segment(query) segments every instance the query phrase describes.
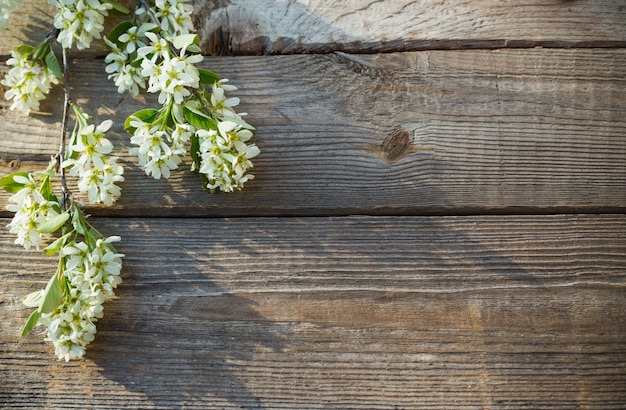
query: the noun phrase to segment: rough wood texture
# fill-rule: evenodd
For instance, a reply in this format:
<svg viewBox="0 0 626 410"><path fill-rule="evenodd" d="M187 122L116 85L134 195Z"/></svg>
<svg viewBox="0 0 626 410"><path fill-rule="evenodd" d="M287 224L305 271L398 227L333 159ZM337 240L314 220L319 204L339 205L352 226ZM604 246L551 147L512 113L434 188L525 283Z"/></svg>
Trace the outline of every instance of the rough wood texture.
<svg viewBox="0 0 626 410"><path fill-rule="evenodd" d="M217 55L236 54L317 53L337 51L362 53L435 49L527 47L626 47L626 7L622 0L537 1L509 2L491 0L478 3L470 1L361 0L357 1L311 0L304 1L246 0L194 0L194 19L206 53ZM41 0L24 0L23 4L12 14L7 31L1 35L10 41L0 43L0 55L6 55L12 46L21 42L35 43L43 39L52 26L53 7ZM102 45L97 44L89 52L96 55L106 53Z"/></svg>
<svg viewBox="0 0 626 410"><path fill-rule="evenodd" d="M316 0L299 1L249 0L196 0L196 14L205 51L212 54L322 53L339 50L347 52L382 52L427 49L525 47L541 46L550 47L626 46L626 8L623 1L525 1L505 2L494 0L477 2L469 1L421 1L397 0L387 1L365 0L354 1Z"/></svg>
<svg viewBox="0 0 626 410"><path fill-rule="evenodd" d="M10 235L0 231L0 251L15 256L0 260L1 292L0 362L3 366L0 400L9 409L29 402L57 408L141 408L548 408L558 409L587 408L620 409L626 403L625 344L626 217L622 216L561 216L507 217L379 217L228 219L100 219L94 222L105 231L124 236L118 250L127 254L119 298L105 304L106 316L99 323L98 337L84 361L68 364L51 360L51 348L37 333L22 339L15 333L29 313L19 302L37 283L43 287L56 262L32 252L16 252Z"/></svg>
<svg viewBox="0 0 626 410"><path fill-rule="evenodd" d="M342 214L355 213L396 214L514 212L581 212L624 211L626 204L626 76L626 50L530 50L435 51L358 56L336 53L331 55L230 58L207 58L205 64L240 86L241 110L249 113L249 121L257 127L256 142L263 152L255 161L255 179L242 192L230 195L210 195L201 188L199 178L182 169L169 181L154 181L143 174L127 154L130 145L122 123L127 116L150 103L117 94L98 61L78 61L72 65L74 96L99 122L107 118L117 119L112 138L125 162L127 179L119 206L110 210L92 210L95 214L136 215L211 215ZM0 169L4 172L43 166L56 151L62 106L60 93L42 108L51 113L27 119L18 113L3 111L4 128L0 129ZM8 196L2 193L0 198L4 204Z"/></svg>
<svg viewBox="0 0 626 410"><path fill-rule="evenodd" d="M21 305L22 297L47 283L57 260L16 248L6 228L0 234L0 408L184 409L188 408L323 409L626 409L626 8L623 0L535 1L336 1L196 0L194 17L207 54L324 54L207 58L203 64L235 82L262 153L255 161L255 178L241 193L212 195L201 189L198 178L182 169L169 181L156 181L144 176L127 153L130 145L121 125L128 114L155 102L118 95L104 73L101 46L72 61L72 97L99 121L112 117L117 122L110 136L127 169L122 199L112 209L89 208L94 224L106 234L123 236L118 250L126 254L119 298L107 302L96 338L82 362L57 362L42 333L18 337L29 310ZM57 150L62 98L58 91L42 107L46 113L25 118L0 106L0 176L16 170L40 169ZM18 42L40 40L50 26L51 10L44 0L25 0L1 38L0 61ZM0 225L7 225L9 213L0 210ZM9 195L2 193L0 206L3 210Z"/></svg>

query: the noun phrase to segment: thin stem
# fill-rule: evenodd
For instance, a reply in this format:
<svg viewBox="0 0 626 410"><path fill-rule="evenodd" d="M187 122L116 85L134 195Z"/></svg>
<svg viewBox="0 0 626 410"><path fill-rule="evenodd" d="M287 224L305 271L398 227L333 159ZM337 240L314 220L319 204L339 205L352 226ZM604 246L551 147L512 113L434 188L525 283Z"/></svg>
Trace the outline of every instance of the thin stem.
<svg viewBox="0 0 626 410"><path fill-rule="evenodd" d="M64 46L62 49L62 53L64 81L64 102L59 151L57 155L57 171L60 172L61 180L62 197L61 202L62 211L65 212L69 201L70 194L67 185L65 169L61 165L65 155L66 136L67 132L68 114L69 108L71 104L69 82L69 74L67 54L67 50Z"/></svg>

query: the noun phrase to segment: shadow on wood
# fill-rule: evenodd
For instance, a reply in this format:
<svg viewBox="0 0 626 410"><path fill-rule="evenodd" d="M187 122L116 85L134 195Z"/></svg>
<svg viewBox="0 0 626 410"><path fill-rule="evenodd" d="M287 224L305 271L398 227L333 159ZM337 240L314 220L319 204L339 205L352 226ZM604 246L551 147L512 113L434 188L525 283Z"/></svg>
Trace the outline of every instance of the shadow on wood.
<svg viewBox="0 0 626 410"><path fill-rule="evenodd" d="M89 358L101 368L100 373L106 378L122 385L131 392L142 393L158 407L173 408L184 408L187 402L203 402L207 397L243 408L264 408L242 380L241 373L254 358L256 352L267 350L279 353L288 341L289 332L285 326L266 319L256 310L257 303L244 297L229 294L228 290L214 284L210 279L212 271L221 267L205 260L197 260L199 249L185 253L184 248L175 245L179 239L175 234L168 237L176 251L150 262L134 263L146 256L135 252L125 262L125 271L131 270L135 280L131 279L118 294L122 300L132 300L138 296L142 302L129 310L129 306L120 306L123 310L109 311L98 327L106 330L98 334L97 340L90 349ZM150 224L140 222L131 227L133 233L152 236ZM145 270L145 264L159 272L158 279L152 283L150 273ZM133 241L132 234L126 239ZM214 239L207 239L209 245Z"/></svg>

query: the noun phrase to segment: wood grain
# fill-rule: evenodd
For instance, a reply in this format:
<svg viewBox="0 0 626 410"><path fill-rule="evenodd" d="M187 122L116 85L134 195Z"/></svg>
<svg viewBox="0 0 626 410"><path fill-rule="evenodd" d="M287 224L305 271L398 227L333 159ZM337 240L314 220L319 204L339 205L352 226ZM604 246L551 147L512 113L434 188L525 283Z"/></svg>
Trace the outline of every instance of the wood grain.
<svg viewBox="0 0 626 410"><path fill-rule="evenodd" d="M478 3L470 1L442 2L434 0L422 1L396 0L383 2L372 0L337 2L332 0L288 1L258 0L194 0L194 23L201 38L204 52L215 55L238 54L326 53L336 51L367 53L437 49L544 47L624 47L626 43L626 9L622 0L543 1L507 2L491 0ZM55 9L43 0L24 0L23 4L13 12L3 38L8 40L0 43L0 55L7 55L11 47L23 42L38 43L52 27L52 19ZM101 42L96 42L87 54L100 55L106 53ZM115 17L107 24L106 34L119 18Z"/></svg>
<svg viewBox="0 0 626 410"><path fill-rule="evenodd" d="M198 31L202 38L205 52L213 54L237 54L324 53L340 50L355 53L371 53L433 49L522 47L544 46L549 47L626 46L626 10L622 1L535 1L517 2L485 1L478 2L466 1L444 2L434 0L422 1L397 0L389 1L366 0L339 2L333 0L285 1L261 0L231 0L227 1L197 0L195 5Z"/></svg>
<svg viewBox="0 0 626 410"><path fill-rule="evenodd" d="M255 139L262 153L255 161L255 179L240 193L211 195L201 188L198 176L188 173L186 164L168 181L155 181L145 176L127 154L130 145L121 121L132 113L154 103L154 99L138 100L119 94L107 79L100 61L75 60L72 66L73 97L99 121L115 118L111 137L127 169L120 205L109 210L92 209L93 214L179 216L398 214L548 213L561 212L623 212L626 208L626 70L626 50L532 50L431 51L364 56L346 54L229 58L207 58L203 64L240 86L241 110L249 113L248 120L258 128ZM47 113L27 118L4 108L0 113L4 126L0 130L0 172L42 168L57 148L61 114L61 96L59 90L41 109ZM8 197L3 193L0 198L4 205Z"/></svg>
<svg viewBox="0 0 626 410"><path fill-rule="evenodd" d="M97 338L84 361L67 363L51 360L51 348L38 333L21 339L17 332L29 313L19 300L46 282L56 262L37 253L16 250L10 235L0 230L0 253L14 257L0 259L0 309L3 319L0 326L0 401L5 409L32 403L32 407L77 408L88 402L91 408L394 408L621 408L626 401L626 292L626 220L625 216L578 216L263 218L209 219L94 219L93 223L108 234L120 234L123 238L117 249L126 254L119 298L105 304L106 316L99 323Z"/></svg>

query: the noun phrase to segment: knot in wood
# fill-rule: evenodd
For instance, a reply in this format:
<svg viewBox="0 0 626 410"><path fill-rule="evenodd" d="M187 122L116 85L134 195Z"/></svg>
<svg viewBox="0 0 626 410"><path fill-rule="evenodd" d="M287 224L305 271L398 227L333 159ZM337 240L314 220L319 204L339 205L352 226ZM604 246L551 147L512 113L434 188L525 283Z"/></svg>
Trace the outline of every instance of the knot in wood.
<svg viewBox="0 0 626 410"><path fill-rule="evenodd" d="M381 153L384 160L391 162L398 160L408 152L409 148L413 141L413 138L410 132L404 129L398 129L390 135L385 138L381 147Z"/></svg>

